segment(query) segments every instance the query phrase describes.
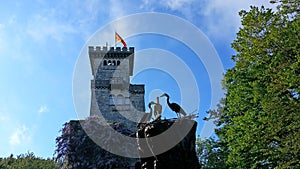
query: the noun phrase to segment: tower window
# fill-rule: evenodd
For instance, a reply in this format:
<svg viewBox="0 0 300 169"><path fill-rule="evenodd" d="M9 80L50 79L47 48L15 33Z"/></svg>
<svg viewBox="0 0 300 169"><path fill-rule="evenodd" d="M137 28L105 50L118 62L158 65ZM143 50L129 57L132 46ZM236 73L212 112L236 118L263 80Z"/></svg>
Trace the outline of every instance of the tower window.
<svg viewBox="0 0 300 169"><path fill-rule="evenodd" d="M136 107L136 101L132 101L132 105L135 109Z"/></svg>
<svg viewBox="0 0 300 169"><path fill-rule="evenodd" d="M114 95L109 95L109 103L110 105L114 105Z"/></svg>
<svg viewBox="0 0 300 169"><path fill-rule="evenodd" d="M106 65L110 65L108 66L112 65L112 64L111 60L108 60L108 64Z"/></svg>
<svg viewBox="0 0 300 169"><path fill-rule="evenodd" d="M114 66L116 65L116 61L114 59L112 62L113 67Z"/></svg>
<svg viewBox="0 0 300 169"><path fill-rule="evenodd" d="M120 94L117 96L117 100L116 103L119 104L124 104L124 96Z"/></svg>
<svg viewBox="0 0 300 169"><path fill-rule="evenodd" d="M107 66L107 60L104 60L103 63L104 66Z"/></svg>
<svg viewBox="0 0 300 169"><path fill-rule="evenodd" d="M118 67L120 65L120 61L118 59L117 64Z"/></svg>

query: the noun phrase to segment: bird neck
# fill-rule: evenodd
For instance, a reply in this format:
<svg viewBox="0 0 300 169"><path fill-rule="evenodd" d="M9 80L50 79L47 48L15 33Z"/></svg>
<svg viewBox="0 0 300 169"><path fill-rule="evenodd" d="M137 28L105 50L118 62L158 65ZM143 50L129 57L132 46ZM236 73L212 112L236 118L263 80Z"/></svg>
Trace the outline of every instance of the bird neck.
<svg viewBox="0 0 300 169"><path fill-rule="evenodd" d="M170 105L170 100L168 95L166 96L167 98L167 104Z"/></svg>
<svg viewBox="0 0 300 169"><path fill-rule="evenodd" d="M152 110L153 111L151 106L150 108L150 112L148 113L152 114Z"/></svg>

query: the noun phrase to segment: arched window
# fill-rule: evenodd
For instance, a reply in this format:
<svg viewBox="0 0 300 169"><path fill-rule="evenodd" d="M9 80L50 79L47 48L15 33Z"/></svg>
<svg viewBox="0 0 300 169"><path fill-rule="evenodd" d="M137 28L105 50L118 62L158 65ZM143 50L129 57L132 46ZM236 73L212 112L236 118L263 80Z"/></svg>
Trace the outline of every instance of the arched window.
<svg viewBox="0 0 300 169"><path fill-rule="evenodd" d="M112 62L113 67L114 66L116 65L116 61L114 59Z"/></svg>
<svg viewBox="0 0 300 169"><path fill-rule="evenodd" d="M120 61L118 59L117 64L118 67L120 65Z"/></svg>
<svg viewBox="0 0 300 169"><path fill-rule="evenodd" d="M116 103L119 104L124 104L124 96L120 94L117 96L117 100Z"/></svg>
<svg viewBox="0 0 300 169"><path fill-rule="evenodd" d="M104 66L107 66L107 60L104 60L103 63Z"/></svg>
<svg viewBox="0 0 300 169"><path fill-rule="evenodd" d="M109 61L108 59L108 64L106 64L110 66L112 64L110 59Z"/></svg>
<svg viewBox="0 0 300 169"><path fill-rule="evenodd" d="M114 102L115 98L114 100L114 95L109 95L109 104L112 105L113 105L115 101Z"/></svg>

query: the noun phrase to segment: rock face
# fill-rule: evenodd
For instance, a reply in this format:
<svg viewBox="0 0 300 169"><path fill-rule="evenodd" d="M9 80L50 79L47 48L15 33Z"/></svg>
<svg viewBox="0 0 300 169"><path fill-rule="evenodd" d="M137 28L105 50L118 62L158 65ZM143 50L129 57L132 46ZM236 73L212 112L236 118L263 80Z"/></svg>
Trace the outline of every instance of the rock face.
<svg viewBox="0 0 300 169"><path fill-rule="evenodd" d="M108 147L107 148L112 147L116 149L119 149L125 153L132 150L132 149L136 148L136 144L126 144L131 146L124 147L117 146L125 142L119 138L115 135L114 135L105 128L111 128L117 132L127 136L133 136L136 134L129 130L120 123L112 123L104 125L100 123L100 119L95 117L90 117L86 120L72 120L64 125L64 127L62 130L62 135L56 139L57 148L56 151L56 160L61 161L61 168L76 169L117 169L132 169L139 159L133 158L129 158L116 155L106 150L102 147L97 144L97 139L102 140Z"/></svg>
<svg viewBox="0 0 300 169"><path fill-rule="evenodd" d="M141 157L141 165L136 168L149 169L201 169L196 155L195 149L196 133L197 122L187 119L171 119L158 121L146 124L137 131L139 153Z"/></svg>

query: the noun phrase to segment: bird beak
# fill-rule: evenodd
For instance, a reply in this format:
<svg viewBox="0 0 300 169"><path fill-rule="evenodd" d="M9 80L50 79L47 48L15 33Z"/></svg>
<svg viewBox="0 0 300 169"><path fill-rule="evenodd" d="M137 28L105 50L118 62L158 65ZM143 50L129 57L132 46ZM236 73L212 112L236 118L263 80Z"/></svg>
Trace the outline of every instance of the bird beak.
<svg viewBox="0 0 300 169"><path fill-rule="evenodd" d="M166 95L163 94L159 97L164 97Z"/></svg>

